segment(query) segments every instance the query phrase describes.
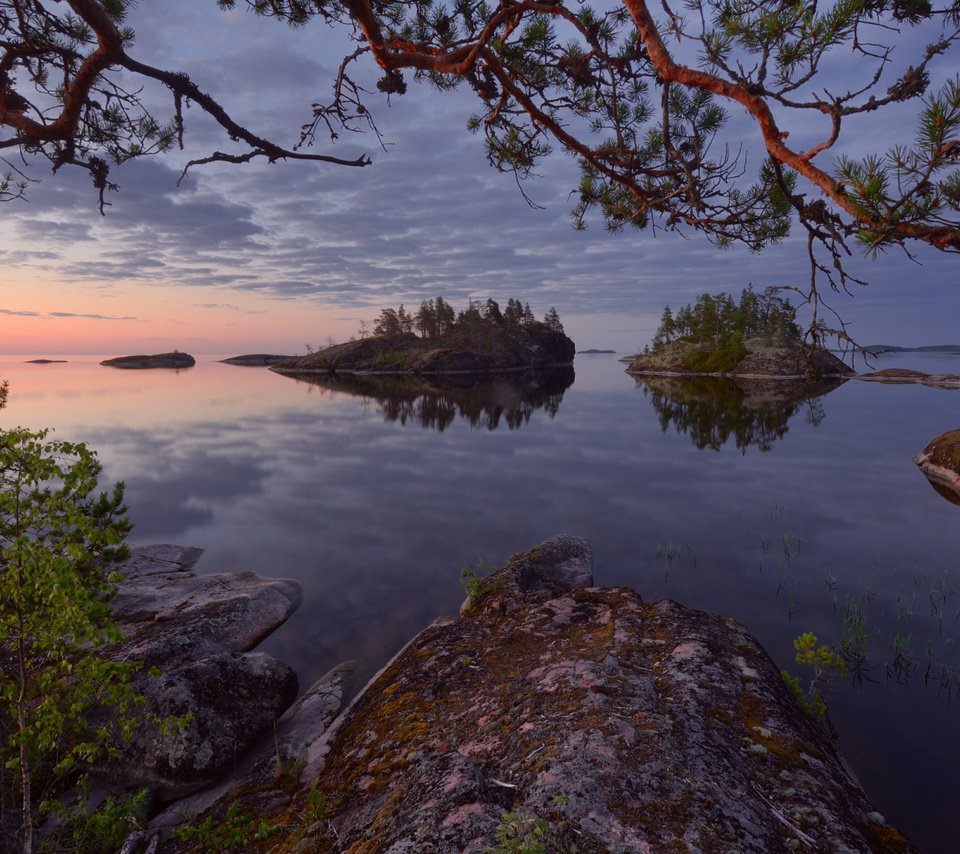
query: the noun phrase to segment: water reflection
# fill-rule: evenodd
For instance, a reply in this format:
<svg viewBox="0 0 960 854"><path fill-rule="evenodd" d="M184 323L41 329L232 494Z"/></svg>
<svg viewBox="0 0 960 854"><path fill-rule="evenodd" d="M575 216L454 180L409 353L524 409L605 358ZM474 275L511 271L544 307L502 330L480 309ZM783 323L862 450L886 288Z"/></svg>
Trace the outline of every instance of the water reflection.
<svg viewBox="0 0 960 854"><path fill-rule="evenodd" d="M542 408L552 419L558 411L565 392L573 383L575 376L573 366L560 366L553 369L489 375L466 374L422 375L309 374L292 375L295 380L333 392L345 393L374 401L386 421L413 424L442 432L458 417L468 422L471 428L497 429L503 423L510 430L515 430L528 423L533 413Z"/></svg>
<svg viewBox="0 0 960 854"><path fill-rule="evenodd" d="M752 445L766 452L788 432L788 422L803 409L808 424L819 426L825 416L821 401L822 397L846 382L841 377L817 381L769 380L707 376L678 377L644 376L635 378L637 385L650 400L658 415L663 433L672 423L677 433L687 434L698 448L719 451L732 437L737 448L744 453Z"/></svg>

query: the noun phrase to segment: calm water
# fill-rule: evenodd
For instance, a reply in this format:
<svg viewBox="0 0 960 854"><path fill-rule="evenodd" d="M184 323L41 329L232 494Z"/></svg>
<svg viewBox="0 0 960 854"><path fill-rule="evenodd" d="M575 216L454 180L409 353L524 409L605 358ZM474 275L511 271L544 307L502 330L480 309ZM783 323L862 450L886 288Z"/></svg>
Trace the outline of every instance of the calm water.
<svg viewBox="0 0 960 854"><path fill-rule="evenodd" d="M810 400L759 400L751 391L638 385L612 356L580 357L571 373L542 378L531 392L506 379L489 388L400 386L389 380L327 387L205 359L188 371L125 371L100 367L94 357L70 357L67 364L29 365L14 357L0 357L0 375L11 380L11 398L0 425L54 426L58 437L86 441L99 452L107 478L125 480L135 542L173 542L206 548L202 571L248 570L299 579L305 590L304 606L263 648L297 666L304 686L342 659L357 659L365 676L435 616L454 614L463 596L459 571L483 561L492 567L554 533L584 536L594 545L597 583L635 587L648 600L671 597L685 604L734 616L750 628L780 666L802 672L793 662L792 638L809 629L830 643L858 644L864 660L859 674L836 679L825 692L843 749L880 810L926 851L954 851L959 836L960 696L960 509L933 490L910 460L931 437L960 425L960 391L849 382ZM960 357L909 354L878 359L877 365L960 373Z"/></svg>

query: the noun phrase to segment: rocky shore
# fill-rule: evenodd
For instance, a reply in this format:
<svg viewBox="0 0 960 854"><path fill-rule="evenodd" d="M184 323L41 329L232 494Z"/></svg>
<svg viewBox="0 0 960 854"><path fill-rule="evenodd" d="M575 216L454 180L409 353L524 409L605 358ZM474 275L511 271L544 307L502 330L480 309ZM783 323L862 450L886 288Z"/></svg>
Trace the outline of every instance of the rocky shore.
<svg viewBox="0 0 960 854"><path fill-rule="evenodd" d="M205 850L230 838L230 850L250 852L477 852L505 850L632 852L700 849L757 852L797 850L912 851L873 808L843 761L828 727L801 712L765 650L736 622L668 602L646 603L631 589L593 587L591 552L584 540L559 536L511 559L508 565L474 584L458 618L437 621L418 635L340 711L351 668L337 667L280 714L292 693L283 666L248 650L299 601L297 585L249 576L198 576L191 570L197 552L164 546L136 553L116 606L129 634L123 654L176 661L154 694L174 697L190 694L198 727L171 739L161 759L130 758L121 776L146 768L139 780L172 779L149 826L130 835L125 852ZM237 679L192 678L229 660L245 676ZM207 725L205 703L214 703L222 723ZM253 704L255 723L239 725L226 717L246 714ZM185 776L195 776L192 793L183 797Z"/></svg>

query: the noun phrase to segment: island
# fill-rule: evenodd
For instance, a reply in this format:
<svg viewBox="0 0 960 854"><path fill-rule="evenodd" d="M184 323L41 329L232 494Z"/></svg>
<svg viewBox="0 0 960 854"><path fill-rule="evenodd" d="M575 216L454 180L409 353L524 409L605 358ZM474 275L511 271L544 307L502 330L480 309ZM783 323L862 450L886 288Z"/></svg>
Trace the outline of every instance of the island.
<svg viewBox="0 0 960 854"><path fill-rule="evenodd" d="M578 355L582 354L586 355L607 354L614 354L617 352L612 349L587 349L585 350L576 351Z"/></svg>
<svg viewBox="0 0 960 854"><path fill-rule="evenodd" d="M796 322L796 309L772 287L758 294L748 285L737 302L728 294L701 294L694 304L685 306L674 315L669 306L665 308L652 344L630 362L626 370L632 374L709 374L761 378L765 377L778 378L842 377L854 374L853 369L823 347L813 347L804 342L800 328Z"/></svg>
<svg viewBox="0 0 960 854"><path fill-rule="evenodd" d="M28 360L24 363L29 364L46 364L65 363L68 361L63 359L59 359L37 358L39 359Z"/></svg>
<svg viewBox="0 0 960 854"><path fill-rule="evenodd" d="M163 368L174 368L178 369L192 367L196 362L195 358L189 354L175 351L168 353L149 355L133 355L117 357L101 361L101 365L119 368L132 369Z"/></svg>
<svg viewBox="0 0 960 854"><path fill-rule="evenodd" d="M241 366L249 366L258 367L271 365L294 358L290 355L268 354L247 354L232 357L220 360L222 363Z"/></svg>
<svg viewBox="0 0 960 854"><path fill-rule="evenodd" d="M408 313L404 307L383 309L369 336L366 324L362 324L360 338L274 364L269 369L286 374L317 372L391 373L396 374L483 373L541 368L572 363L576 346L566 335L556 310L551 308L541 322L535 319L529 305L511 298L503 311L493 298L481 303L472 301L458 314L442 297L422 303L416 314Z"/></svg>

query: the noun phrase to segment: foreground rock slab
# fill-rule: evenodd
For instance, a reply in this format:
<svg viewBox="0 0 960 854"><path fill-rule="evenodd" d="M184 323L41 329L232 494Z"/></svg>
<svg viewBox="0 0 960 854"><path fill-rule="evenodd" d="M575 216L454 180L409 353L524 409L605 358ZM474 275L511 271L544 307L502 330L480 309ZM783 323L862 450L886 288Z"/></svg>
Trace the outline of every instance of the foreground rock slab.
<svg viewBox="0 0 960 854"><path fill-rule="evenodd" d="M306 753L298 793L284 802L280 789L234 790L206 813L213 822L224 821L228 810L253 808L273 831L246 846L249 851L387 852L391 854L540 850L553 852L778 851L910 851L909 845L874 810L840 756L828 728L802 713L768 655L739 623L663 601L646 604L634 590L592 587L592 554L584 540L560 536L511 559L508 565L475 585L457 620L438 621L416 637L376 676ZM322 797L322 814L309 806Z"/></svg>
<svg viewBox="0 0 960 854"><path fill-rule="evenodd" d="M122 368L134 369L155 368L187 368L195 365L195 358L189 354L177 352L172 353L145 355L133 355L117 357L101 361L100 365Z"/></svg>
<svg viewBox="0 0 960 854"><path fill-rule="evenodd" d="M960 503L960 428L942 434L933 439L920 454L915 457L914 461L934 486L944 488L937 490L956 503Z"/></svg>
<svg viewBox="0 0 960 854"><path fill-rule="evenodd" d="M262 578L252 573L200 574L193 569L201 550L165 545L133 548L123 572L125 577L112 603L115 618L125 638L113 654L119 660L143 662L144 668L135 678L135 687L147 698L150 714L167 719L183 719L179 726L161 726L145 721L121 760L105 770L107 775L131 787L147 786L161 802L181 797L211 783L234 767L237 757L267 731L298 695L297 677L292 668L264 654L249 651L288 618L301 602L302 593L295 581Z"/></svg>

